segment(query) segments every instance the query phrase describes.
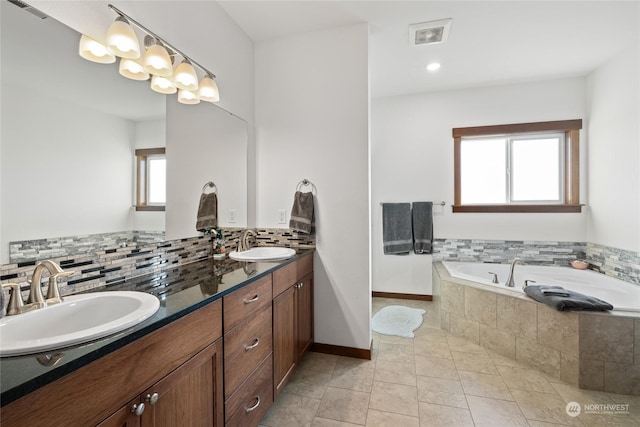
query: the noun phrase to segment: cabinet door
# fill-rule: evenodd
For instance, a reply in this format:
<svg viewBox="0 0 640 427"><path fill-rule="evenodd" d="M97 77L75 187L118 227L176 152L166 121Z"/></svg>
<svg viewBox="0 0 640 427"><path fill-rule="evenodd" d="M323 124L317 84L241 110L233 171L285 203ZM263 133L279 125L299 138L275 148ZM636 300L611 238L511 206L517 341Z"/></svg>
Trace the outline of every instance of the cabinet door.
<svg viewBox="0 0 640 427"><path fill-rule="evenodd" d="M314 317L313 310L313 274L307 276L296 285L297 313L297 358L300 359L309 348L313 342L314 325L313 322Z"/></svg>
<svg viewBox="0 0 640 427"><path fill-rule="evenodd" d="M133 400L116 412L100 423L99 422L98 427L140 427L140 419L145 407L140 408L141 403L138 397L137 398Z"/></svg>
<svg viewBox="0 0 640 427"><path fill-rule="evenodd" d="M274 366L274 400L286 383L296 364L297 352L296 346L297 342L296 336L297 332L296 301L296 286L291 286L277 297L273 301L273 344Z"/></svg>
<svg viewBox="0 0 640 427"><path fill-rule="evenodd" d="M165 377L142 394L141 398L146 407L142 415L142 426L164 426L171 427L183 425L188 426L223 426L224 416L222 382L222 340L220 339L204 349L180 367Z"/></svg>

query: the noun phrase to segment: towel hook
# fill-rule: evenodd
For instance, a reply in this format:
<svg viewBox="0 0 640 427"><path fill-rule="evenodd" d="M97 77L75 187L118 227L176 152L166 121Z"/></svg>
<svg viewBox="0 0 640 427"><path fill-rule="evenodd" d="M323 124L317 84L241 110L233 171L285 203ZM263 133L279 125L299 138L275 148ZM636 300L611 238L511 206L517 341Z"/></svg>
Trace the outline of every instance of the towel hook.
<svg viewBox="0 0 640 427"><path fill-rule="evenodd" d="M215 193L217 192L217 188L213 181L209 181L204 185L202 189L202 192L204 195L207 188L208 187L213 188L213 193Z"/></svg>
<svg viewBox="0 0 640 427"><path fill-rule="evenodd" d="M309 186L313 187L311 189L312 194L315 191L317 194L317 189L313 183L307 179L305 178L298 183L296 187L296 191L301 191L302 187Z"/></svg>

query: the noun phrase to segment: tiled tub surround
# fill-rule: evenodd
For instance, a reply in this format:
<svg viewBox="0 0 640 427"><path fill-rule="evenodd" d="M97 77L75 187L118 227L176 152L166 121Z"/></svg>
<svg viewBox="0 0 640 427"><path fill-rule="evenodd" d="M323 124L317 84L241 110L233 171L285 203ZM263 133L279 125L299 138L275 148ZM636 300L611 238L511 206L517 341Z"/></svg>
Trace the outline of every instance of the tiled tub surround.
<svg viewBox="0 0 640 427"><path fill-rule="evenodd" d="M549 375L581 388L616 393L640 395L640 317L621 312L606 313L594 312L559 312L545 305L501 289L461 279L452 278L444 266L438 262L433 266L433 295L439 309L441 327L452 335L459 336L514 360L535 368Z"/></svg>
<svg viewBox="0 0 640 427"><path fill-rule="evenodd" d="M586 259L590 264L590 269L594 270L627 282L640 285L640 253L591 243L577 242L531 241L486 240L466 239L434 239L434 250L433 257L434 261L458 261L504 263L508 263L516 257L520 258L526 263L531 264L568 266L571 261L577 259Z"/></svg>

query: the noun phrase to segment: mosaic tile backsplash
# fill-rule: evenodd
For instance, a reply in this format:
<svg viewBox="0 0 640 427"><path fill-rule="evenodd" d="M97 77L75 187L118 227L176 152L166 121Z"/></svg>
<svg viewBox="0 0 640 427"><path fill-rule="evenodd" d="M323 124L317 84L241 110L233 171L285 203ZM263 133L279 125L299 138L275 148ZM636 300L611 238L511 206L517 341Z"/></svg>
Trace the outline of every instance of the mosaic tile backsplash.
<svg viewBox="0 0 640 427"><path fill-rule="evenodd" d="M0 283L20 283L25 297L29 287L28 280L30 280L36 263L36 254L50 253L41 251L56 249L56 245L63 240L80 242L81 247L62 256L55 256L52 251L50 256L39 257L53 260L58 263L66 270L73 270L77 273L67 279L60 279L60 289L62 296L98 287L117 284L163 270L188 264L210 258L213 252L214 237L210 235L201 236L170 241L165 241L157 235L144 235L138 232L108 233L108 235L78 236L61 239L55 239L21 242L24 257L20 261L0 266ZM257 236L255 243L259 246L283 246L298 249L315 248L315 236L302 235L286 229L263 229L255 229ZM223 252L227 253L236 249L244 228L222 228ZM101 249L88 250L82 242L110 242ZM27 255L28 242L37 243L29 248L31 257ZM136 239L126 239L137 233ZM43 278L46 287L48 276Z"/></svg>

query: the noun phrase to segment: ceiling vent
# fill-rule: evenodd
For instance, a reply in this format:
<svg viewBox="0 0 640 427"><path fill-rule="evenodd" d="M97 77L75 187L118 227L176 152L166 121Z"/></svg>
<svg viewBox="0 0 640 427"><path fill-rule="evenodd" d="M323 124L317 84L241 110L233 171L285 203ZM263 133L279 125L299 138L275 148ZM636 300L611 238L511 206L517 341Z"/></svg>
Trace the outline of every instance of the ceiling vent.
<svg viewBox="0 0 640 427"><path fill-rule="evenodd" d="M45 19L49 16L37 9L22 1L18 0L8 0L9 2L30 13L42 19Z"/></svg>
<svg viewBox="0 0 640 427"><path fill-rule="evenodd" d="M420 45L435 44L445 42L447 39L450 31L452 20L451 18L440 20L413 24L409 25L409 44L417 46Z"/></svg>

